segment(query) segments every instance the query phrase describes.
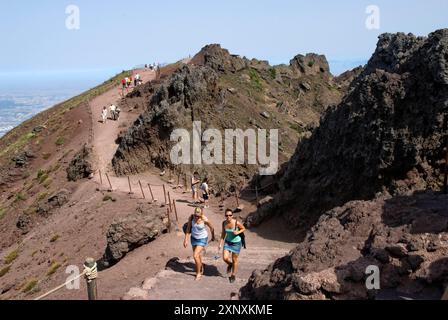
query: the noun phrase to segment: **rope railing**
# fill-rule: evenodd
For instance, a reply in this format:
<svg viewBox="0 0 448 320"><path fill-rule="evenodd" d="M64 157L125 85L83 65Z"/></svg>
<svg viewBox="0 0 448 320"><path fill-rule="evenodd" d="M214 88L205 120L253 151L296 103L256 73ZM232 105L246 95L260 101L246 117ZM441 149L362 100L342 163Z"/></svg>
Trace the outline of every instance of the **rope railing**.
<svg viewBox="0 0 448 320"><path fill-rule="evenodd" d="M90 258L87 258L85 263L83 272L71 279L34 299L35 300L41 300L62 289L68 285L81 278L85 277L87 284L88 294L89 300L96 300L97 296L96 287L96 280L98 276L97 265L94 259Z"/></svg>

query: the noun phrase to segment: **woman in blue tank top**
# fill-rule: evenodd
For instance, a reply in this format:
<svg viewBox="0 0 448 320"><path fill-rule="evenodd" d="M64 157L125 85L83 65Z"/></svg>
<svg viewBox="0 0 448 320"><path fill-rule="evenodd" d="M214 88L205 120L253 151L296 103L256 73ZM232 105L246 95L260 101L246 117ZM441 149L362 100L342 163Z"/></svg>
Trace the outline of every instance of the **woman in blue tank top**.
<svg viewBox="0 0 448 320"><path fill-rule="evenodd" d="M238 265L238 258L241 250L242 244L242 240L240 236L245 230L245 227L235 219L233 217L233 212L231 209L227 209L225 213L226 219L222 224L222 232L219 250L221 250L224 244L223 260L228 266L227 271L228 275L230 275L229 279L232 284L236 280L236 276Z"/></svg>
<svg viewBox="0 0 448 320"><path fill-rule="evenodd" d="M195 261L196 267L196 280L200 280L204 272L204 266L202 262L202 257L201 255L205 247L207 246L209 237L207 229L207 225L209 227L212 235L211 241L215 241L214 230L213 226L203 214L202 208L196 208L193 216L189 220L184 240L184 247L187 248L188 244L188 239L190 238L191 243L193 250L193 256Z"/></svg>

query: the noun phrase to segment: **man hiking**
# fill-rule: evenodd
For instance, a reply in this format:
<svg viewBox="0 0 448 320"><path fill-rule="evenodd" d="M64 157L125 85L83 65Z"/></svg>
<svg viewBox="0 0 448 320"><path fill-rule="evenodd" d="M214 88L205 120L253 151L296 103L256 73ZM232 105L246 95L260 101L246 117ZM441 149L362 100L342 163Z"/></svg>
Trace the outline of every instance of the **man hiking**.
<svg viewBox="0 0 448 320"><path fill-rule="evenodd" d="M117 112L118 108L113 104L111 104L110 107L110 113L111 117L114 121L118 120L118 114Z"/></svg>

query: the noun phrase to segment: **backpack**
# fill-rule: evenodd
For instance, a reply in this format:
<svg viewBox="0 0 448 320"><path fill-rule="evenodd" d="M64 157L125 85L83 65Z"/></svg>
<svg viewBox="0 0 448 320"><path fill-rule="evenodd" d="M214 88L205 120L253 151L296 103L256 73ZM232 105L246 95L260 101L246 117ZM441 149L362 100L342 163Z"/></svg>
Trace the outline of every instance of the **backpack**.
<svg viewBox="0 0 448 320"><path fill-rule="evenodd" d="M184 224L182 228L184 233L185 234L190 233L191 235L192 222L194 217L193 216L192 214L188 221ZM188 229L187 231L188 225L190 222L190 226L189 231Z"/></svg>
<svg viewBox="0 0 448 320"><path fill-rule="evenodd" d="M241 239L242 245L243 248L246 249L247 249L246 244L246 240L244 232L239 235ZM238 220L239 219L235 218L236 219L235 230L236 231L238 227L237 224Z"/></svg>

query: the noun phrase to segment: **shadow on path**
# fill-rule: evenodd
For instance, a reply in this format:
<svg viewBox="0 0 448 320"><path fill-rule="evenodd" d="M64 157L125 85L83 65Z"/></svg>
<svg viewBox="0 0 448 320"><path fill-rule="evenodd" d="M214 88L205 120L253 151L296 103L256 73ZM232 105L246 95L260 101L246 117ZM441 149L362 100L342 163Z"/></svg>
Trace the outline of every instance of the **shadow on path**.
<svg viewBox="0 0 448 320"><path fill-rule="evenodd" d="M166 268L176 272L183 273L191 276L194 277L196 276L195 265L193 262L181 262L179 258L175 257L168 261ZM219 271L216 266L205 264L204 265L204 276L207 277L223 277L223 276Z"/></svg>

